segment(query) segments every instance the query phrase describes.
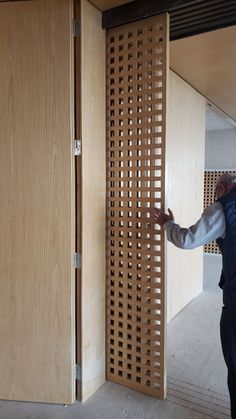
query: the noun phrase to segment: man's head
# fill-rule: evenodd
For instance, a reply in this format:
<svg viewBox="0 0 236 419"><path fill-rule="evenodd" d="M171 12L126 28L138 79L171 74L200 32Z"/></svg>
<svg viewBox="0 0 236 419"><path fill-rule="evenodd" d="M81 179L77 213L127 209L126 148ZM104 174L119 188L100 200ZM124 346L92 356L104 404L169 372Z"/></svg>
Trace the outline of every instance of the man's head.
<svg viewBox="0 0 236 419"><path fill-rule="evenodd" d="M226 174L224 174L218 178L215 189L215 199L217 199L225 195L230 192L230 191L236 187L236 174L224 173Z"/></svg>

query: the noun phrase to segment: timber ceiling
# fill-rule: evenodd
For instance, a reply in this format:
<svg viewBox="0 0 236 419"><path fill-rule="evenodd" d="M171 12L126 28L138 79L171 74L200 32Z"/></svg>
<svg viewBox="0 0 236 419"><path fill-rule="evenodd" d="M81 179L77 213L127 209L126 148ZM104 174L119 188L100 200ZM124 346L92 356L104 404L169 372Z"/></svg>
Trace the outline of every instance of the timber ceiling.
<svg viewBox="0 0 236 419"><path fill-rule="evenodd" d="M170 67L178 74L231 118L236 122L236 26L232 26L194 36L173 41L170 44Z"/></svg>
<svg viewBox="0 0 236 419"><path fill-rule="evenodd" d="M103 27L107 29L161 13L169 12L170 16L170 65L172 69L221 110L236 122L236 0L136 0L132 2L120 3L119 7L115 7L114 0L94 0L95 2L110 2L110 9L103 12Z"/></svg>

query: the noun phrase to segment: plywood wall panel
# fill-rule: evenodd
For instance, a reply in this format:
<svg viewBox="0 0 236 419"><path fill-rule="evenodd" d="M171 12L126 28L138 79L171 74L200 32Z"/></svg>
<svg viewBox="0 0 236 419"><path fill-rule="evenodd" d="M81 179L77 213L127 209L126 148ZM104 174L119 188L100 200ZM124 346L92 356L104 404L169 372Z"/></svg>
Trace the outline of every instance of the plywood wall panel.
<svg viewBox="0 0 236 419"><path fill-rule="evenodd" d="M203 210L204 164L205 124L205 99L200 95L190 86L178 76L170 70L169 96L168 107L168 123L166 157L166 190L167 206L173 210L175 216L176 222L181 224L182 227L187 227L193 224L200 216ZM202 290L203 264L203 250L200 248L193 250L181 250L168 243L167 246L167 301L168 321L175 315Z"/></svg>
<svg viewBox="0 0 236 419"><path fill-rule="evenodd" d="M105 180L106 173L105 162L105 108L105 33L102 29L101 20L101 12L97 9L87 0L81 0L81 124L82 156L81 160L82 168L82 263L81 292L82 306L81 310L82 322L81 339L82 385L82 401L86 400L105 380L105 254L105 193L106 189Z"/></svg>
<svg viewBox="0 0 236 419"><path fill-rule="evenodd" d="M0 141L0 192L1 196L0 213L1 227L0 250L0 399L8 399L60 403L72 403L75 399L75 383L73 374L75 361L75 301L73 255L75 248L74 208L75 204L73 142L74 132L73 79L73 39L72 34L73 2L66 0L39 0L0 3Z"/></svg>

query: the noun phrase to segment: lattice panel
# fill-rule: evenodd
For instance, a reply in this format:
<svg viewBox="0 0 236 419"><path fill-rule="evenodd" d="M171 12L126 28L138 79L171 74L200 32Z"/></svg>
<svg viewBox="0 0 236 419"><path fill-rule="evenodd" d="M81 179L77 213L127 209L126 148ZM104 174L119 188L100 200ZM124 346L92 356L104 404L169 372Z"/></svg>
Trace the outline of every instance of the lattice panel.
<svg viewBox="0 0 236 419"><path fill-rule="evenodd" d="M158 16L108 31L107 36L107 378L113 381L158 397L165 397L165 368L164 349L165 327L164 252L164 238L158 226L149 225L150 208L164 206L165 137L166 103L167 45L167 16Z"/></svg>
<svg viewBox="0 0 236 419"><path fill-rule="evenodd" d="M205 171L204 176L204 208L205 208L210 205L214 202L214 193L217 180L220 176L226 173L236 173L236 170L226 170L224 171ZM214 241L204 246L204 252L208 253L212 253L219 254L220 252L218 247L216 241Z"/></svg>

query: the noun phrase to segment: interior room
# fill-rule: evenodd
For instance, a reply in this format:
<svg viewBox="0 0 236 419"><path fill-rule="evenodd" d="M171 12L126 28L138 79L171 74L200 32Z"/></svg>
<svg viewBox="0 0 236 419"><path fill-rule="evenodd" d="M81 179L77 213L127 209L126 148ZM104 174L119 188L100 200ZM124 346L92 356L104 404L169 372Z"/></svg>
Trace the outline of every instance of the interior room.
<svg viewBox="0 0 236 419"><path fill-rule="evenodd" d="M233 1L210 0L131 1L119 0L0 0L0 92L0 177L2 233L0 239L0 419L46 418L117 419L181 419L213 417L220 419L230 417L226 372L220 346L218 326L221 307L221 294L217 286L222 257L213 243L187 251L176 248L166 240L165 233L152 219L152 208L173 210L176 222L183 226L190 226L213 199L212 186L220 172L235 171L236 123L235 65L236 7Z"/></svg>

